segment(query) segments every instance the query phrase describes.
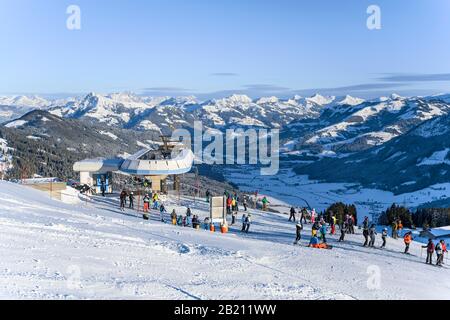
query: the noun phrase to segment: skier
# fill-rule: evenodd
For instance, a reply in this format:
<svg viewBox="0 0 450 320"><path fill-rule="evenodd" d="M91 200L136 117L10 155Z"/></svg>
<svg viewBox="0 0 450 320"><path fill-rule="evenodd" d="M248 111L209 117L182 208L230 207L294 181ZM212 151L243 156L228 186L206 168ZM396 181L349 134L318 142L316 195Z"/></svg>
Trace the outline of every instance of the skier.
<svg viewBox="0 0 450 320"><path fill-rule="evenodd" d="M294 243L295 245L298 244L301 239L301 231L303 230L303 226L301 222L298 222L296 225L296 238Z"/></svg>
<svg viewBox="0 0 450 320"><path fill-rule="evenodd" d="M435 251L437 256L437 259L436 266L442 266L442 261L443 255L442 244L443 240L442 240L438 242L435 247Z"/></svg>
<svg viewBox="0 0 450 320"><path fill-rule="evenodd" d="M446 244L444 240L442 240L442 248L443 252L442 257L442 264L444 264L444 259L445 255L448 251L447 250Z"/></svg>
<svg viewBox="0 0 450 320"><path fill-rule="evenodd" d="M135 200L134 193L132 192L130 192L129 197L129 207L130 209L134 209L134 198Z"/></svg>
<svg viewBox="0 0 450 320"><path fill-rule="evenodd" d="M404 237L405 249L404 253L407 254L409 254L409 250L410 244L412 241L412 232L410 231L406 233Z"/></svg>
<svg viewBox="0 0 450 320"><path fill-rule="evenodd" d="M311 215L310 220L311 224L314 224L316 219L316 213L314 207L311 211Z"/></svg>
<svg viewBox="0 0 450 320"><path fill-rule="evenodd" d="M435 246L433 240L431 238L428 240L428 244L424 246L421 247L427 249L427 253L426 264L428 264L432 265L432 260L433 254L435 250Z"/></svg>
<svg viewBox="0 0 450 320"><path fill-rule="evenodd" d="M198 217L195 215L194 214L192 221L192 225L194 229L198 229L200 225Z"/></svg>
<svg viewBox="0 0 450 320"><path fill-rule="evenodd" d="M101 182L101 186L100 188L102 196L103 197L105 197L106 187L105 182L103 179Z"/></svg>
<svg viewBox="0 0 450 320"><path fill-rule="evenodd" d="M120 207L121 211L125 211L125 205L127 194L128 193L124 190L123 190L120 195Z"/></svg>
<svg viewBox="0 0 450 320"><path fill-rule="evenodd" d="M319 239L315 236L311 238L309 245L309 247L313 248L324 249L331 249L331 246L329 246L325 243L320 243Z"/></svg>
<svg viewBox="0 0 450 320"><path fill-rule="evenodd" d="M248 233L249 231L250 226L252 221L251 220L251 214L247 215L245 222L246 227L245 228L245 232Z"/></svg>
<svg viewBox="0 0 450 320"><path fill-rule="evenodd" d="M231 197L228 197L227 200L226 204L227 206L227 215L230 215L232 212L232 201Z"/></svg>
<svg viewBox="0 0 450 320"><path fill-rule="evenodd" d="M338 241L339 242L340 242L344 241L346 230L347 232L348 226L348 225L346 221L343 221L340 226L340 229L341 235Z"/></svg>
<svg viewBox="0 0 450 320"><path fill-rule="evenodd" d="M306 217L308 213L306 208L304 206L301 210L300 221L302 224L304 220L304 224L308 223L307 222Z"/></svg>
<svg viewBox="0 0 450 320"><path fill-rule="evenodd" d="M247 206L247 199L244 195L243 205L244 207L244 211L247 211L248 207Z"/></svg>
<svg viewBox="0 0 450 320"><path fill-rule="evenodd" d="M316 236L312 236L309 243L309 247L316 248L318 248L320 242L318 238Z"/></svg>
<svg viewBox="0 0 450 320"><path fill-rule="evenodd" d="M192 219L191 215L185 217L185 222L184 226L188 226L188 227L192 225Z"/></svg>
<svg viewBox="0 0 450 320"><path fill-rule="evenodd" d="M331 235L334 235L336 231L335 228L337 220L334 214L331 215L330 223L331 231Z"/></svg>
<svg viewBox="0 0 450 320"><path fill-rule="evenodd" d="M353 216L351 215L349 215L348 220L348 232L349 234L353 234L355 233L354 230L355 220Z"/></svg>
<svg viewBox="0 0 450 320"><path fill-rule="evenodd" d="M164 213L167 213L167 211L164 205L165 204L161 204L160 209L160 216L161 222L165 222L164 217Z"/></svg>
<svg viewBox="0 0 450 320"><path fill-rule="evenodd" d="M176 222L178 226L183 226L183 220L184 220L182 215L178 215L180 216L177 216Z"/></svg>
<svg viewBox="0 0 450 320"><path fill-rule="evenodd" d="M231 225L234 225L236 221L237 213L238 212L234 211L232 213L232 220Z"/></svg>
<svg viewBox="0 0 450 320"><path fill-rule="evenodd" d="M172 211L170 216L171 218L172 224L175 225L177 224L177 215L175 209L172 210L174 211Z"/></svg>
<svg viewBox="0 0 450 320"><path fill-rule="evenodd" d="M190 207L188 207L186 212L186 216L189 217L193 214L192 213Z"/></svg>
<svg viewBox="0 0 450 320"><path fill-rule="evenodd" d="M290 212L289 222L293 221L292 220L292 218L294 222L296 222L296 218L295 216L296 212L294 207L291 207Z"/></svg>
<svg viewBox="0 0 450 320"><path fill-rule="evenodd" d="M401 221L402 220L398 220L397 225L397 229L398 237L401 237L402 235L403 225Z"/></svg>
<svg viewBox="0 0 450 320"><path fill-rule="evenodd" d="M375 224L372 224L369 230L369 236L370 238L369 247L373 247L375 246L375 242L377 233L375 228Z"/></svg>
<svg viewBox="0 0 450 320"><path fill-rule="evenodd" d="M263 207L263 211L267 211L268 209L268 204L270 203L265 195L262 200Z"/></svg>
<svg viewBox="0 0 450 320"><path fill-rule="evenodd" d="M233 197L231 201L231 204L232 212L236 212L238 211L237 208L237 202L235 197Z"/></svg>
<svg viewBox="0 0 450 320"><path fill-rule="evenodd" d="M392 238L394 239L398 239L397 224L397 223L398 222L394 221L391 226L392 226Z"/></svg>
<svg viewBox="0 0 450 320"><path fill-rule="evenodd" d="M325 223L322 223L321 227L320 228L320 235L323 243L327 243L326 236L327 231L327 227Z"/></svg>
<svg viewBox="0 0 450 320"><path fill-rule="evenodd" d="M209 203L210 202L210 198L211 194L209 188L206 192L206 202Z"/></svg>
<svg viewBox="0 0 450 320"><path fill-rule="evenodd" d="M365 241L363 245L365 248L368 244L369 240L368 241L369 235L369 221L367 215L364 219L363 226L363 235L365 239Z"/></svg>
<svg viewBox="0 0 450 320"><path fill-rule="evenodd" d="M386 241L388 233L388 229L386 228L384 228L382 232L382 240L383 242L381 247L382 249L385 248L386 244Z"/></svg>
<svg viewBox="0 0 450 320"><path fill-rule="evenodd" d="M149 211L150 205L151 200L149 194L146 194L143 199L144 205L144 212L147 213Z"/></svg>
<svg viewBox="0 0 450 320"><path fill-rule="evenodd" d="M241 231L244 232L246 228L246 214L243 214L242 219L241 217L242 227Z"/></svg>
<svg viewBox="0 0 450 320"><path fill-rule="evenodd" d="M317 236L318 231L320 228L319 222L317 221L315 221L313 225L311 231L312 229L312 236Z"/></svg>

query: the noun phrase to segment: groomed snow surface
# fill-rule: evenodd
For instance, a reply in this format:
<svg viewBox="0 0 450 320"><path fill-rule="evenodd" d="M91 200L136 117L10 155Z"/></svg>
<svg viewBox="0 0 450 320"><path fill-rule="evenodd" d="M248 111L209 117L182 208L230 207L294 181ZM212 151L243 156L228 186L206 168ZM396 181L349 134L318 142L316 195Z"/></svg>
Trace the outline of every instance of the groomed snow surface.
<svg viewBox="0 0 450 320"><path fill-rule="evenodd" d="M388 239L387 250L363 248L361 231L357 230L358 235L348 236L345 243L336 243L337 236L329 236L329 243L335 246L333 250L310 249L305 246L309 243L310 225L306 226L300 246L294 246L295 224L287 222L287 215L254 211L249 235L239 232L240 225L231 227L229 234L212 233L208 231L174 226L159 222L159 214L153 214L151 221L144 221L135 211L127 210L124 214L119 211L116 198L94 198L92 202L69 205L49 198L45 193L15 184L0 181L0 298L41 299L417 299L450 299L450 274L447 267L425 266L419 243L412 243L411 255L403 255L403 241ZM180 204L175 198L165 203L169 212L174 208L183 214L187 205L203 219L206 215L208 206L203 200L182 198Z"/></svg>

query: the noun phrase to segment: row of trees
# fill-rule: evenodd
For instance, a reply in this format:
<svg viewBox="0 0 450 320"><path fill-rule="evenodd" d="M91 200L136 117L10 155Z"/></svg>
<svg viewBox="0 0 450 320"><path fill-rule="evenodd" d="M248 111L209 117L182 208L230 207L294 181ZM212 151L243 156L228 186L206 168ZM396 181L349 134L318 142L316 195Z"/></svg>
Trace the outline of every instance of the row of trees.
<svg viewBox="0 0 450 320"><path fill-rule="evenodd" d="M391 225L396 221L401 220L403 225L408 228L422 227L423 228L435 228L450 225L450 208L434 208L420 209L415 212L411 212L408 208L394 204L381 214L378 221L378 224L383 225ZM355 205L347 205L341 202L332 204L325 212L324 217L326 221L330 221L331 215L334 214L337 218L340 224L344 219L345 215L350 215L355 217L356 225L357 223L357 210Z"/></svg>
<svg viewBox="0 0 450 320"><path fill-rule="evenodd" d="M450 208L432 208L420 209L415 212L411 212L408 208L394 204L392 206L382 213L379 219L378 223L384 225L390 225L399 218L402 221L403 225L409 228L421 227L426 229L440 227L450 225Z"/></svg>
<svg viewBox="0 0 450 320"><path fill-rule="evenodd" d="M357 219L357 210L355 205L347 205L341 202L340 202L332 204L329 208L327 208L324 215L324 219L328 222L329 222L333 213L336 217L339 224L343 222L346 215L353 216L355 220L355 224L356 226L358 222Z"/></svg>

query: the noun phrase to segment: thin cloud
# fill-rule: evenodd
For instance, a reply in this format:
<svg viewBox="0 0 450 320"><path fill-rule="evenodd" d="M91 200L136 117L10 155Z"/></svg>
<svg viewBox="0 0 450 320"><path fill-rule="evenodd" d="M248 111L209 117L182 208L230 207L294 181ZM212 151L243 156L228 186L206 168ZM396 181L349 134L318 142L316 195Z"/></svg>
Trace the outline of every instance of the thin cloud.
<svg viewBox="0 0 450 320"><path fill-rule="evenodd" d="M236 73L226 72L217 72L219 73L214 73L210 74L211 76L220 77L236 77L240 75Z"/></svg>
<svg viewBox="0 0 450 320"><path fill-rule="evenodd" d="M446 81L450 81L450 73L443 73L441 74L388 74L385 76L378 79L382 81L401 82L423 82Z"/></svg>

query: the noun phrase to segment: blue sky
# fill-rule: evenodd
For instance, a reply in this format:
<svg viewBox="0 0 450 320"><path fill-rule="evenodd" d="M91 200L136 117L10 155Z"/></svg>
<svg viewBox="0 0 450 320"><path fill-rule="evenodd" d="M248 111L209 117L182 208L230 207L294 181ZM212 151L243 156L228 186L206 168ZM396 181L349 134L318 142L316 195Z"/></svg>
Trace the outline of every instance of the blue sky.
<svg viewBox="0 0 450 320"><path fill-rule="evenodd" d="M450 0L328 0L303 1L295 0L207 0L69 0L0 0L0 94L30 93L48 95L82 94L91 91L106 93L120 91L130 91L155 95L179 95L194 94L201 98L218 97L233 93L244 93L254 97L269 95L290 96L295 94L308 95L318 92L337 95L350 94L365 97L372 97L395 92L407 95L423 95L450 91ZM382 30L370 30L366 27L367 7L372 4L380 5L382 15ZM73 3L81 8L81 30L71 31L66 28L66 9Z"/></svg>

